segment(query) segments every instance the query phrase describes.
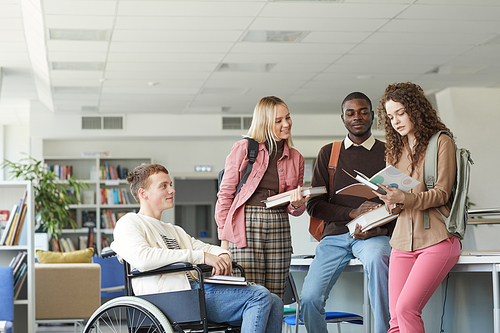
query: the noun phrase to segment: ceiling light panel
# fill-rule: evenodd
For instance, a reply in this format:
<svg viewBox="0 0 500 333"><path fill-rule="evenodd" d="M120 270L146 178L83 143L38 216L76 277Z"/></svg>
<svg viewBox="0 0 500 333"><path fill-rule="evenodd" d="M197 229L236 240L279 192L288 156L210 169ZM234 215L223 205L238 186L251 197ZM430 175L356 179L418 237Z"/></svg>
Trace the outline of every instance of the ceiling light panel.
<svg viewBox="0 0 500 333"><path fill-rule="evenodd" d="M273 63L221 63L215 71L222 72L268 72L276 65Z"/></svg>
<svg viewBox="0 0 500 333"><path fill-rule="evenodd" d="M111 33L110 30L88 30L66 29L49 29L49 38L52 40L60 40L83 41L108 41Z"/></svg>
<svg viewBox="0 0 500 333"><path fill-rule="evenodd" d="M243 37L242 41L247 42L263 42L286 43L294 43L299 42L310 32L304 31L248 31L246 35Z"/></svg>
<svg viewBox="0 0 500 333"><path fill-rule="evenodd" d="M52 70L62 70L83 71L100 71L104 70L105 64L104 62L51 62L51 66Z"/></svg>

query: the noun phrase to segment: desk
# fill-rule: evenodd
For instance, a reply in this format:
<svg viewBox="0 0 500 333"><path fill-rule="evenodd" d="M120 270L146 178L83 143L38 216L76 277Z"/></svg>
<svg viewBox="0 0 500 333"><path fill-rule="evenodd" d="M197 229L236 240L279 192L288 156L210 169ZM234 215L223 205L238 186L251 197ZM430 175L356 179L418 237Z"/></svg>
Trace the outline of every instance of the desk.
<svg viewBox="0 0 500 333"><path fill-rule="evenodd" d="M494 333L500 333L500 288L499 283L500 261L500 256L478 256L462 255L459 259L456 265L452 268L451 272L492 272L493 300L493 321ZM363 312L365 333L370 333L371 329L371 312L367 287L367 276L364 274L364 297ZM290 271L308 271L310 265L313 259L292 259ZM344 271L349 272L363 272L363 268L361 263L358 259L354 259L349 262Z"/></svg>

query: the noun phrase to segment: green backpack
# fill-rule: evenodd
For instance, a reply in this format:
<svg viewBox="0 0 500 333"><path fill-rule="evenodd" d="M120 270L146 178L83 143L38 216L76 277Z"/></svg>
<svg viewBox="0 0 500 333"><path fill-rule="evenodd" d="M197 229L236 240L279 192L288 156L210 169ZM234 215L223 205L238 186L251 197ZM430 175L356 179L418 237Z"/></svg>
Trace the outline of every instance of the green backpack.
<svg viewBox="0 0 500 333"><path fill-rule="evenodd" d="M451 195L452 199L452 205L449 216L445 217L437 207L436 208L443 218L445 222L448 231L462 240L464 236L468 217L468 195L470 176L470 166L474 163L468 150L464 148L457 148L456 153L457 172ZM452 137L452 135L446 131L439 131L431 137L426 152L424 168L424 180L428 190L434 188L437 176L437 146L439 135L442 133ZM428 210L424 210L424 228L430 228L429 214Z"/></svg>

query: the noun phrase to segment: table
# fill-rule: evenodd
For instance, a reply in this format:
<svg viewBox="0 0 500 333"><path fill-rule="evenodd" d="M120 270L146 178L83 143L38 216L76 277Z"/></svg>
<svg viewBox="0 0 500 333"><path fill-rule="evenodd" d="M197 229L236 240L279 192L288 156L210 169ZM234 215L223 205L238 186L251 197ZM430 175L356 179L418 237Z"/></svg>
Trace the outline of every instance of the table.
<svg viewBox="0 0 500 333"><path fill-rule="evenodd" d="M494 333L500 333L500 288L499 283L500 261L500 256L480 255L468 255L461 255L456 265L452 268L451 272L492 272L493 300L493 319ZM365 333L370 333L371 329L371 312L368 294L367 285L368 280L366 275L364 275L364 294L363 312ZM290 271L308 271L309 267L313 259L298 259L292 258ZM344 271L349 272L363 272L363 268L361 263L358 259L354 259L349 262Z"/></svg>

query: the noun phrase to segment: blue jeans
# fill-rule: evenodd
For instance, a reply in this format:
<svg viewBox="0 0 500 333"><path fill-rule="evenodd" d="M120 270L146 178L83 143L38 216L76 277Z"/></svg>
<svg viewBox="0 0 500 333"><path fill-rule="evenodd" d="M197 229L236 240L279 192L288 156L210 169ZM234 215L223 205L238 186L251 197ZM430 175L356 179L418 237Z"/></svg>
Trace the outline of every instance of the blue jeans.
<svg viewBox="0 0 500 333"><path fill-rule="evenodd" d="M207 318L211 321L220 323L224 322L233 325L241 325L241 333L272 333L281 332L283 316L283 302L278 296L269 292L265 287L258 285L243 286L210 284L205 284L205 295L207 311Z"/></svg>
<svg viewBox="0 0 500 333"><path fill-rule="evenodd" d="M349 261L356 257L362 262L364 271L368 276L368 291L374 318L375 333L386 333L389 328L388 279L388 268L391 249L388 236L381 236L370 238L366 240L357 240L349 236L349 232L344 234L324 237L316 248L314 259L305 278L301 295L301 306L305 324L307 331L311 333L319 333L328 332L325 320L325 305L331 290Z"/></svg>

